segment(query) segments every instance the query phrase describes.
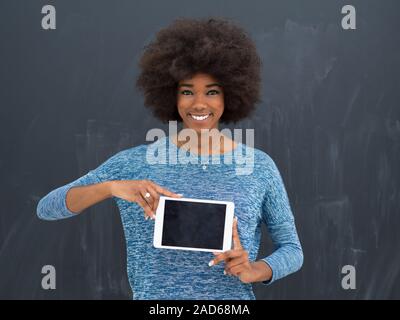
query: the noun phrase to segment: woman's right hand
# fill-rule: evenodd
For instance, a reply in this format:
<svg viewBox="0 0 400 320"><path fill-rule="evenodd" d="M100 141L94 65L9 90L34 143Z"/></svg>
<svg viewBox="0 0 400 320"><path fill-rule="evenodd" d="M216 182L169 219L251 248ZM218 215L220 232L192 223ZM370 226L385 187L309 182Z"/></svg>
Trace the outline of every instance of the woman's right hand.
<svg viewBox="0 0 400 320"><path fill-rule="evenodd" d="M149 180L115 180L110 182L110 191L111 195L131 202L135 202L141 206L144 209L146 221L150 217L151 219L155 219L155 213L158 206L159 200L160 195L164 195L170 197L178 198L182 197L182 195L174 193L164 188Z"/></svg>

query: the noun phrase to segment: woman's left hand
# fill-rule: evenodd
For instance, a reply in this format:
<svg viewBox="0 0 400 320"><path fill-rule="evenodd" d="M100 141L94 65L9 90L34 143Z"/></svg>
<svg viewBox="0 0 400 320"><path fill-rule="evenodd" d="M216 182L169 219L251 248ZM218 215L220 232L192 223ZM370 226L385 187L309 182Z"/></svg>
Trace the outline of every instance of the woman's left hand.
<svg viewBox="0 0 400 320"><path fill-rule="evenodd" d="M237 225L237 218L235 217L233 224L233 249L222 253L212 252L217 257L211 260L209 265L215 265L223 261L225 262L225 270L226 274L231 275L237 276L243 283L250 283L255 281L255 276L256 271L252 263L248 258L248 252L244 250L241 244L239 237Z"/></svg>

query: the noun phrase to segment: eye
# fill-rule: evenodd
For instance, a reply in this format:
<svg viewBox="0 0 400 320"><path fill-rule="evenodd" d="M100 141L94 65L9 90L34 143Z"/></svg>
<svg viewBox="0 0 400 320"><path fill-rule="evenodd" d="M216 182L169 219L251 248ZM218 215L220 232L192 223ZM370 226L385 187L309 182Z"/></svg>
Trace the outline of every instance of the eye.
<svg viewBox="0 0 400 320"><path fill-rule="evenodd" d="M181 94L186 95L190 95L193 93L189 90L183 90L182 89Z"/></svg>
<svg viewBox="0 0 400 320"><path fill-rule="evenodd" d="M211 92L211 95L219 94L219 91L214 89L213 90L209 90L207 94L210 94Z"/></svg>

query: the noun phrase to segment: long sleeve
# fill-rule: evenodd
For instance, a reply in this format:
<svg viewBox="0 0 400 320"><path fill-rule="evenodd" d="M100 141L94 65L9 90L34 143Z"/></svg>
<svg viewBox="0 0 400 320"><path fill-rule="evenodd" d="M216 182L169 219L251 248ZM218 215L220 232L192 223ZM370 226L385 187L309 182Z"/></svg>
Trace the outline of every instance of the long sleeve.
<svg viewBox="0 0 400 320"><path fill-rule="evenodd" d="M76 213L71 212L66 205L66 195L70 188L77 186L82 186L94 184L109 180L116 176L121 167L121 162L125 161L124 157L126 153L125 151L121 151L111 157L95 169L90 171L85 175L70 183L60 187L52 191L40 200L37 207L37 215L40 219L47 220L58 220L76 216Z"/></svg>
<svg viewBox="0 0 400 320"><path fill-rule="evenodd" d="M278 169L273 160L269 157L269 168L266 181L267 185L267 189L263 200L262 213L263 221L265 222L274 246L274 252L270 255L262 259L265 262L271 267L273 273L271 279L262 283L268 285L279 279L284 277L299 270L303 263L303 253L296 229L295 223L283 181Z"/></svg>
<svg viewBox="0 0 400 320"><path fill-rule="evenodd" d="M56 220L68 218L76 215L67 208L66 203L66 195L70 188L77 186L81 186L95 184L101 182L93 170L85 175L74 181L66 185L60 187L52 191L40 200L37 207L37 215L40 219L47 220Z"/></svg>

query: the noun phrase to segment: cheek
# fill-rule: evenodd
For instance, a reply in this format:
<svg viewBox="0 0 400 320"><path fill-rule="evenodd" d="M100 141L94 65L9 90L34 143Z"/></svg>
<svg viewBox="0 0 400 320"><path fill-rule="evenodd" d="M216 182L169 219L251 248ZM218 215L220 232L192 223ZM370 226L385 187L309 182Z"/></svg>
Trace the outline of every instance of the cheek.
<svg viewBox="0 0 400 320"><path fill-rule="evenodd" d="M180 117L181 117L183 121L187 121L184 119L186 119L188 107L190 106L190 102L189 104L187 100L186 102L185 99L177 99L177 110Z"/></svg>
<svg viewBox="0 0 400 320"><path fill-rule="evenodd" d="M185 110L185 105L184 101L181 100L183 99L177 99L177 105L178 111L179 113L183 112L184 108Z"/></svg>
<svg viewBox="0 0 400 320"><path fill-rule="evenodd" d="M219 98L218 105L218 113L222 115L222 114L224 111L224 100L222 97L220 100Z"/></svg>

